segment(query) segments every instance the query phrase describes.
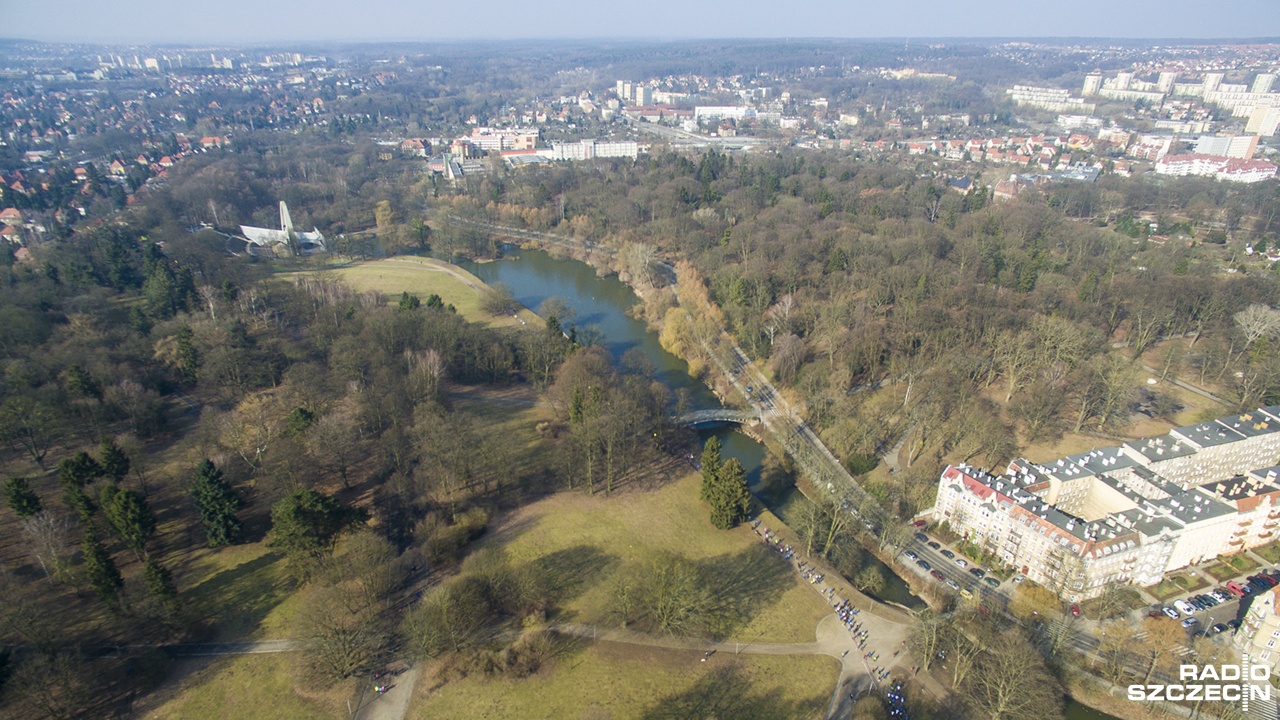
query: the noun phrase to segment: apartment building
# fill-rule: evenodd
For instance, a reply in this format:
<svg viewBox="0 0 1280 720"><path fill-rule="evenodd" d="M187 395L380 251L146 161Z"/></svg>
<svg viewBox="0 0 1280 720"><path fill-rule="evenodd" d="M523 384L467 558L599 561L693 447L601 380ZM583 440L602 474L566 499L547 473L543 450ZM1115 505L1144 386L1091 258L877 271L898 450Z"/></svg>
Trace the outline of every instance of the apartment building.
<svg viewBox="0 0 1280 720"><path fill-rule="evenodd" d="M1169 571L1273 541L1280 518L1280 406L1175 429L1167 435L1081 453L1043 464L1017 459L999 476L965 465L949 466L942 474L932 515L984 550L1072 602L1095 597L1112 584L1154 584Z"/></svg>
<svg viewBox="0 0 1280 720"><path fill-rule="evenodd" d="M1269 666L1275 672L1280 655L1280 587L1265 591L1253 600L1232 640L1233 646L1243 654L1248 654L1251 663L1261 663Z"/></svg>

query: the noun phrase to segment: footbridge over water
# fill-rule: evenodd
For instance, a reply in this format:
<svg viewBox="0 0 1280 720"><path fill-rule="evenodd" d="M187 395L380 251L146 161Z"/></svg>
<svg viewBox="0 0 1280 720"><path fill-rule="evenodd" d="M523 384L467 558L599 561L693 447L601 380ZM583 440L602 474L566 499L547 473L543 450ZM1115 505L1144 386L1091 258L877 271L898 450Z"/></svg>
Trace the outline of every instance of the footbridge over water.
<svg viewBox="0 0 1280 720"><path fill-rule="evenodd" d="M719 423L753 424L760 421L760 415L754 412L720 408L722 409L709 409L690 412L675 418L677 423L686 426L696 426L704 424Z"/></svg>

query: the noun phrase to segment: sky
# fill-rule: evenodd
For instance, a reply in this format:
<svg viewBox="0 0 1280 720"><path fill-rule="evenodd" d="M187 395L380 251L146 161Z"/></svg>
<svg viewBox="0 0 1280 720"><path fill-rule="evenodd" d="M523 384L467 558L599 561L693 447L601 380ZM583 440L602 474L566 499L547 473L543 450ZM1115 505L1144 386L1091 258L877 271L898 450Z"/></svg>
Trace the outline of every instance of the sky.
<svg viewBox="0 0 1280 720"><path fill-rule="evenodd" d="M66 42L267 44L284 46L302 42L395 40L429 42L492 39L632 38L643 39L829 37L859 38L904 37L1064 37L1209 38L1280 37L1280 0L825 0L648 0L623 4L597 0L486 0L475 5L434 0L207 0L190 5L166 0L0 0L0 37Z"/></svg>

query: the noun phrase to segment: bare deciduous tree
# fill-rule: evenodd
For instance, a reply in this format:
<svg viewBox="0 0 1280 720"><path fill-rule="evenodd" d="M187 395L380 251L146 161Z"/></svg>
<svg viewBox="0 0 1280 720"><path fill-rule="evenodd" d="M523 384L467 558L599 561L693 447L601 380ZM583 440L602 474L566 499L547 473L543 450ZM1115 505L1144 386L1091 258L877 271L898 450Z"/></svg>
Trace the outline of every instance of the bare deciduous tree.
<svg viewBox="0 0 1280 720"><path fill-rule="evenodd" d="M1048 720L1062 717L1063 689L1046 667L1043 658L1031 643L1015 632L1011 631L997 637L969 675L962 692L971 709L970 717L992 720Z"/></svg>
<svg viewBox="0 0 1280 720"><path fill-rule="evenodd" d="M1233 318L1246 339L1246 347L1250 346L1261 337L1273 335L1280 331L1280 311L1263 304L1255 303L1236 313Z"/></svg>
<svg viewBox="0 0 1280 720"><path fill-rule="evenodd" d="M21 521L22 531L30 546L31 553L37 560L48 577L60 580L65 580L69 526L67 519L45 510Z"/></svg>

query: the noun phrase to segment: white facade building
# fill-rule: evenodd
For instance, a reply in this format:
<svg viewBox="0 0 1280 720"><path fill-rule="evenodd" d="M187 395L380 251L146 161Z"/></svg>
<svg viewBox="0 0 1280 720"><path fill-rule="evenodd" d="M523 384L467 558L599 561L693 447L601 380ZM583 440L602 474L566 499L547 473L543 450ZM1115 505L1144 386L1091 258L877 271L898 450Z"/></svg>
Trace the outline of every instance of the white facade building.
<svg viewBox="0 0 1280 720"><path fill-rule="evenodd" d="M999 477L967 465L949 466L941 476L933 515L985 551L1073 602L1094 597L1113 584L1154 584L1170 571L1275 540L1280 513L1280 406L1174 430L1168 435L1078 454L1042 464L1017 459Z"/></svg>

